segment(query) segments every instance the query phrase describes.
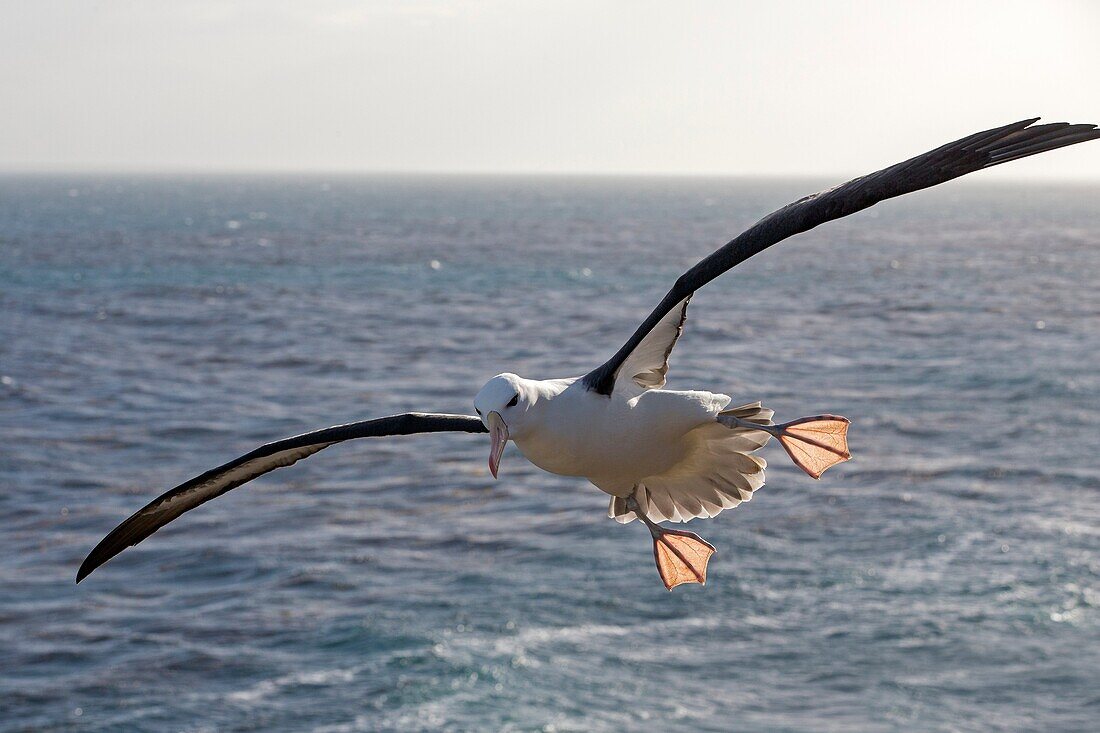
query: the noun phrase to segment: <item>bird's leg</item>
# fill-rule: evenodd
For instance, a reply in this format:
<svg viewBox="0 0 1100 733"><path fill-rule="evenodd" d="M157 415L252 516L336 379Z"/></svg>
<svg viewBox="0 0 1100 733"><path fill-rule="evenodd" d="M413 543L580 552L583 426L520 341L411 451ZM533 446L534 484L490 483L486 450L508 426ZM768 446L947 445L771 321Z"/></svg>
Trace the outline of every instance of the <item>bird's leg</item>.
<svg viewBox="0 0 1100 733"><path fill-rule="evenodd" d="M707 567L710 556L715 552L716 548L692 532L664 528L648 519L632 494L626 501L627 507L648 527L653 539L654 556L658 571L665 586L670 591L679 584L694 583L705 584Z"/></svg>
<svg viewBox="0 0 1100 733"><path fill-rule="evenodd" d="M766 431L777 438L795 464L816 480L827 468L851 459L846 436L850 421L842 416L824 414L800 419L778 425L765 425L729 416L721 416L722 423L735 427Z"/></svg>

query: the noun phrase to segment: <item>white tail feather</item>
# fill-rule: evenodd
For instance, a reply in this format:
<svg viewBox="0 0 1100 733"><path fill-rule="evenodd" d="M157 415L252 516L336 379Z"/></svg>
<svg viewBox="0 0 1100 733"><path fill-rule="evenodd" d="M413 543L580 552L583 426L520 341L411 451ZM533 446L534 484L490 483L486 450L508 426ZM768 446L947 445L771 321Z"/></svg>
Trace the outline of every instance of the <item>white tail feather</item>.
<svg viewBox="0 0 1100 733"><path fill-rule="evenodd" d="M763 486L766 460L750 453L766 445L771 436L765 431L742 427L730 427L720 421L723 415L763 425L770 425L773 412L756 402L719 413L719 421L696 428L687 435L693 444L687 456L676 466L662 474L645 478L634 493L640 508L651 521L685 522L694 518L709 518L750 499L753 492ZM621 523L628 523L637 517L627 508L625 498L612 497L608 515Z"/></svg>

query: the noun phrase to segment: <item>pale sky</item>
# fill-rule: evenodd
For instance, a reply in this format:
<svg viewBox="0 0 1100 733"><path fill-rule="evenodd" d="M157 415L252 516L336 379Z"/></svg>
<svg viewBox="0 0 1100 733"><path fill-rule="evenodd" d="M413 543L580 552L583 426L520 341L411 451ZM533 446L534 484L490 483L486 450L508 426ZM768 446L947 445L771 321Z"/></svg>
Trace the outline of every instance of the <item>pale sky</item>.
<svg viewBox="0 0 1100 733"><path fill-rule="evenodd" d="M630 173L841 176L865 173L969 133L1035 115L1050 121L1100 122L1100 1L977 2L614 2L550 0L299 0L0 0L0 170L89 171L329 171ZM984 180L1034 178L1100 179L1100 141L987 171Z"/></svg>

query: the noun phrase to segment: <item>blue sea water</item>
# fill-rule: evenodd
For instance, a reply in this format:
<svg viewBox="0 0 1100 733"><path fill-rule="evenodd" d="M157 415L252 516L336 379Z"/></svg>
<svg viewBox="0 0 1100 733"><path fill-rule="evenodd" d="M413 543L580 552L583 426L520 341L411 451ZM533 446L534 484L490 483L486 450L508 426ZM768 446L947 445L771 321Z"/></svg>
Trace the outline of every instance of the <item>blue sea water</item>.
<svg viewBox="0 0 1100 733"><path fill-rule="evenodd" d="M662 588L644 528L607 520L605 497L583 481L540 473L509 448L499 482L488 476L486 436L424 436L343 444L199 508L74 586L79 561L119 521L163 490L269 440L340 422L410 410L470 412L473 394L497 371L549 378L584 373L614 352L682 270L762 215L827 181L651 179L3 177L0 182L0 729L7 731L608 731L1091 730L1100 717L1100 187L953 183L891 202L783 243L700 291L671 365L670 387L720 390L741 401L764 400L782 420L829 410L852 417L852 460L812 482L771 445L768 485L747 505L689 526L718 546L707 587Z"/></svg>

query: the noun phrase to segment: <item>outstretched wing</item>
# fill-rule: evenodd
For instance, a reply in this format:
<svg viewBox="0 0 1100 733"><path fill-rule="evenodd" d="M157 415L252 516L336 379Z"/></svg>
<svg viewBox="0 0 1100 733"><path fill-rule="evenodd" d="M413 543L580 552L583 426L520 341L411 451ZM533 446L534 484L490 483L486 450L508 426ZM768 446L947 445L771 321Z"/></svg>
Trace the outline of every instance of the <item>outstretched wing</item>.
<svg viewBox="0 0 1100 733"><path fill-rule="evenodd" d="M488 432L478 417L460 415L408 413L331 427L266 444L236 459L202 474L161 495L131 516L114 529L91 551L78 570L77 582L128 547L135 545L184 513L261 475L292 464L337 443L352 439L450 431L455 432L482 433Z"/></svg>
<svg viewBox="0 0 1100 733"><path fill-rule="evenodd" d="M622 368L671 312L695 291L743 261L776 243L826 222L852 214L883 200L936 185L975 171L1085 141L1100 138L1100 132L1095 125L1059 123L1035 125L1039 117L974 134L884 169L801 199L773 212L683 274L659 304L618 352L608 361L582 378L589 389L610 397L620 376L634 376Z"/></svg>

